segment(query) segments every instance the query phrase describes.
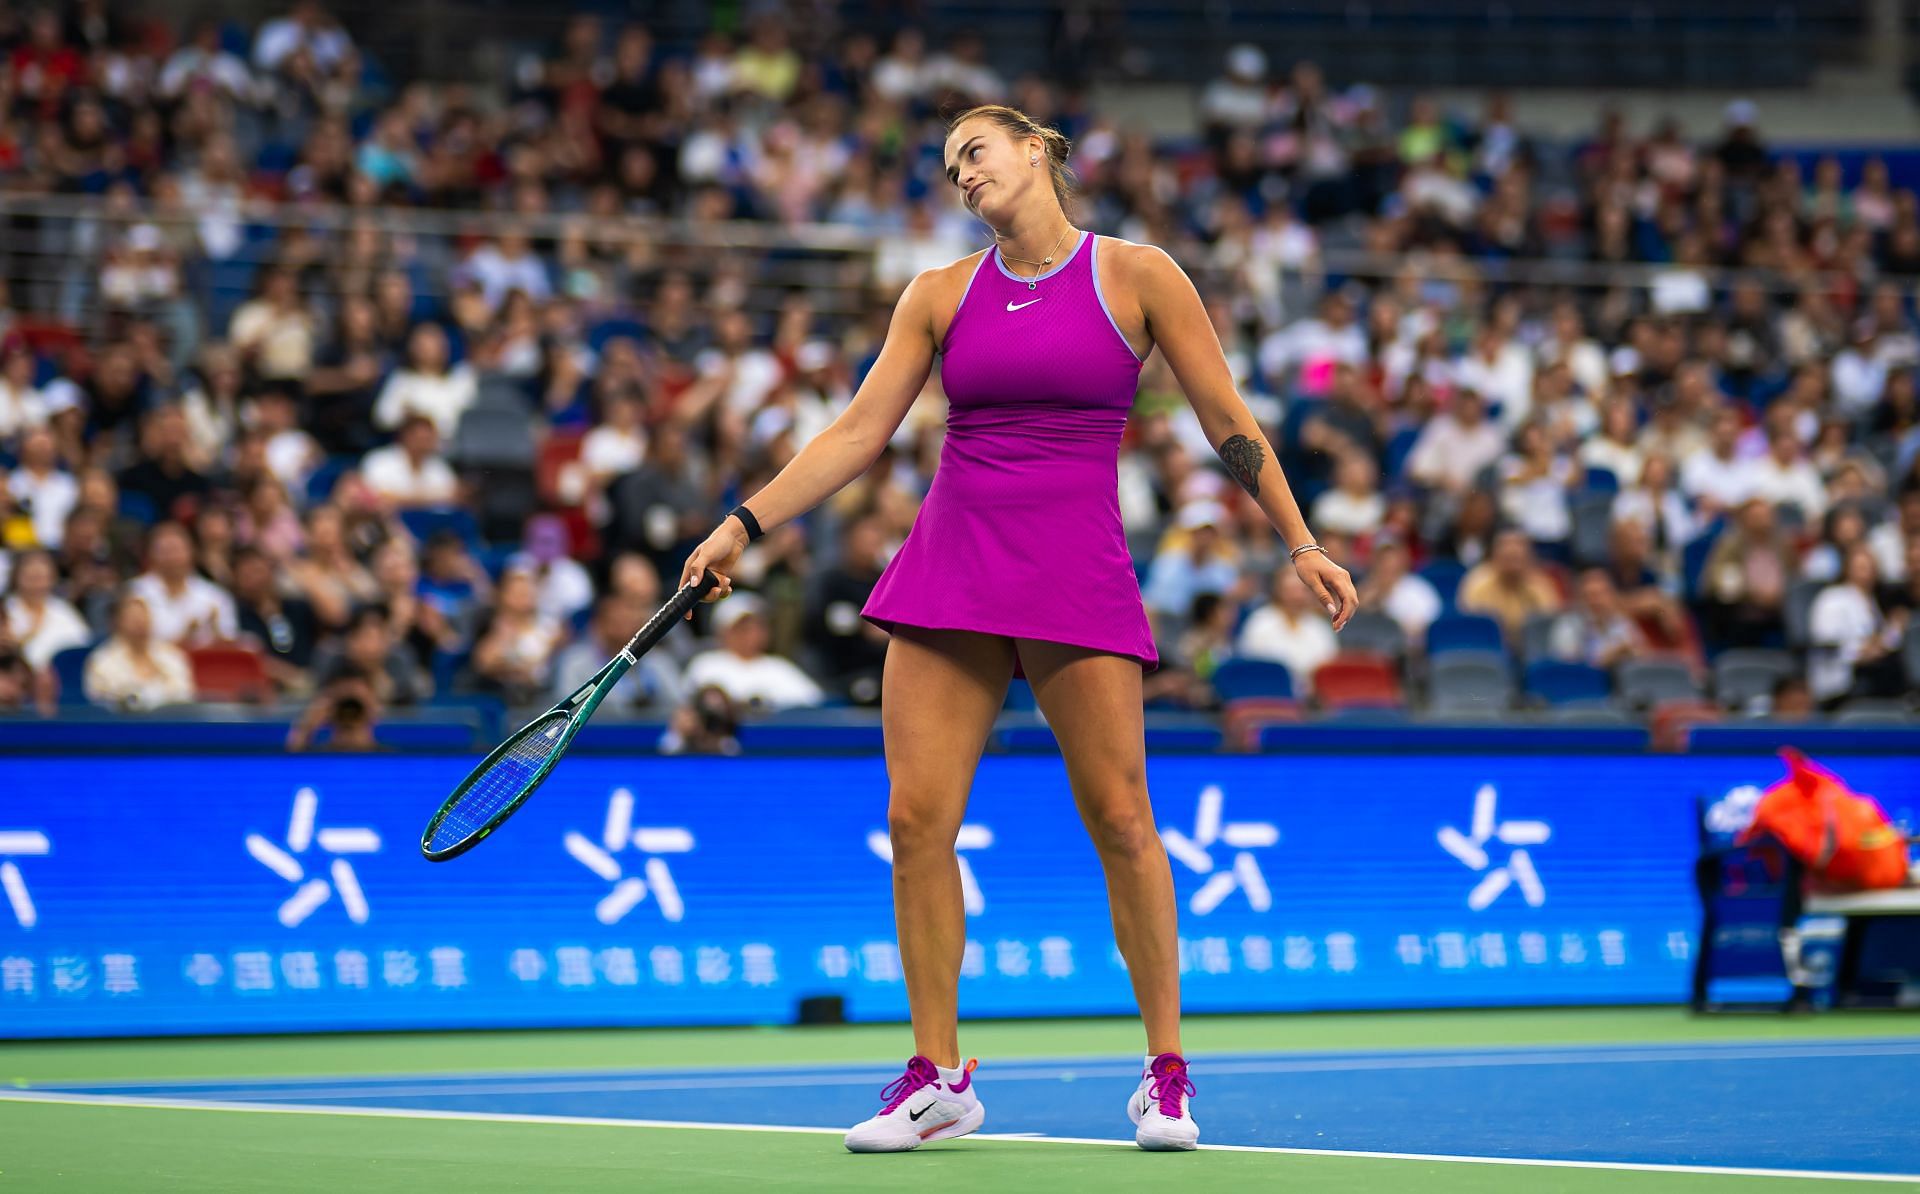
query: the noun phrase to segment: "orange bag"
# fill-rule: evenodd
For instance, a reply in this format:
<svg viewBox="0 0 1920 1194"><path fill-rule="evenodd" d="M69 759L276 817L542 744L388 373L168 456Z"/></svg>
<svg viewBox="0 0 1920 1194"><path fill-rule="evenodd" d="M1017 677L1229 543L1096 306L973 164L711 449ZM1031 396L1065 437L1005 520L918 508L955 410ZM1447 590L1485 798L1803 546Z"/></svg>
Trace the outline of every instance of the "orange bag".
<svg viewBox="0 0 1920 1194"><path fill-rule="evenodd" d="M1780 752L1789 769L1788 777L1763 793L1751 825L1739 836L1742 843L1761 833L1774 837L1806 867L1812 884L1828 890L1858 890L1902 887L1908 882L1908 845L1873 798L1852 792L1839 777L1813 763L1802 753L1789 747Z"/></svg>

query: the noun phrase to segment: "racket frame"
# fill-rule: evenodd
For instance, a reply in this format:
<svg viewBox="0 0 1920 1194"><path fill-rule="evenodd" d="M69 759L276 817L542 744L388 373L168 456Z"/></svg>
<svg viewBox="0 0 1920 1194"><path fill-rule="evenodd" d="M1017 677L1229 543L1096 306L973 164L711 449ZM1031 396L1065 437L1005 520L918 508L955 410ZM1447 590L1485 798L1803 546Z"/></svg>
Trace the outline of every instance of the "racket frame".
<svg viewBox="0 0 1920 1194"><path fill-rule="evenodd" d="M420 839L421 854L429 861L445 862L472 849L507 821L547 779L572 741L615 686L674 625L719 582L709 569L699 580L681 588L600 671L557 704L540 714L496 746L462 781L435 811ZM479 829L451 845L436 849L430 846L435 832L467 793L507 754L557 714L567 718L544 761L513 799L496 811Z"/></svg>

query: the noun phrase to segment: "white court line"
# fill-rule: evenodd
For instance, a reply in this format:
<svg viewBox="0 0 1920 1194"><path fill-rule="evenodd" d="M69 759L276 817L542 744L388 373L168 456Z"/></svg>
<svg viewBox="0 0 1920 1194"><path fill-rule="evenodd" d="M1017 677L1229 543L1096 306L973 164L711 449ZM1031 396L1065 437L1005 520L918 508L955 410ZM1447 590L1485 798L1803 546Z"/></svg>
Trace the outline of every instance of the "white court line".
<svg viewBox="0 0 1920 1194"><path fill-rule="evenodd" d="M1519 1067L1896 1057L1920 1057L1920 1042L1905 1045L1809 1047L1778 1049L1679 1049L1634 1051L1444 1055L1412 1058L1367 1057L1200 1063L1195 1071L1200 1081L1214 1075L1261 1075ZM476 1079L457 1075L422 1080L398 1075L396 1081L352 1086L346 1082L276 1080L272 1092L288 1098L368 1099L455 1096L563 1094L752 1089L780 1083L784 1075L649 1076L628 1078L584 1075L543 1078ZM1118 1063L1044 1067L1022 1063L981 1068L988 1081L1059 1081L1065 1079L1136 1079L1140 1068ZM883 1066L822 1068L806 1072L806 1081L815 1086L867 1086L889 1072ZM217 1101L244 1099L263 1088L241 1083L180 1083L192 1088L191 1097ZM132 1085L148 1089L170 1084L149 1082Z"/></svg>
<svg viewBox="0 0 1920 1194"><path fill-rule="evenodd" d="M130 1098L70 1094L50 1095L27 1091L0 1091L0 1101L178 1110L434 1120L567 1126L630 1127L844 1136L844 1129L800 1126L417 1110ZM1478 1156L1281 1147L1206 1144L1200 1150L1297 1156L1685 1174L1699 1175L1893 1183L1920 1183L1920 1174L1904 1174ZM1002 1143L1071 1144L1129 1148L1138 1147L1127 1140L979 1133L972 1139Z"/></svg>
<svg viewBox="0 0 1920 1194"><path fill-rule="evenodd" d="M1356 1069L1430 1066L1443 1069L1458 1064L1526 1064L1509 1059L1553 1055L1572 1059L1567 1064L1622 1058L1650 1061L1752 1060L1801 1057L1898 1056L1920 1049L1920 1037L1836 1037L1772 1041L1765 1038L1716 1042L1613 1042L1578 1045L1548 1043L1473 1049L1454 1046L1434 1046L1393 1049L1317 1049L1195 1052L1188 1055L1205 1073L1264 1072L1223 1067L1282 1065L1308 1067L1301 1072L1317 1072L1327 1066L1348 1065ZM35 1084L35 1089L93 1092L164 1087L172 1089L245 1090L382 1082L403 1079L425 1082L580 1080L647 1074L662 1078L708 1076L739 1082L752 1075L866 1077L899 1068L893 1057L833 1064L814 1062L700 1065L648 1064L428 1072L398 1071L247 1077L199 1076L170 1081L149 1079L81 1080ZM986 1062L994 1076L1018 1076L1014 1070L1058 1069L1119 1064L1111 1052L1017 1057L1003 1063Z"/></svg>

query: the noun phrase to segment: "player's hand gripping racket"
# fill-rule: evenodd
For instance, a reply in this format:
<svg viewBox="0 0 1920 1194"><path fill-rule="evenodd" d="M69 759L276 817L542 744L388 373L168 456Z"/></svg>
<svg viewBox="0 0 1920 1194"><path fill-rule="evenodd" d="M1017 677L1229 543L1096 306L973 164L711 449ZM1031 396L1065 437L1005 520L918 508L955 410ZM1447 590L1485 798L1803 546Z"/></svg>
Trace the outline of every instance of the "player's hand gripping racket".
<svg viewBox="0 0 1920 1194"><path fill-rule="evenodd" d="M421 849L425 859L438 862L454 858L478 844L516 812L549 775L577 733L619 681L686 613L720 582L711 570L704 570L700 579L681 588L603 669L558 704L532 721L494 749L458 786L434 814L422 835Z"/></svg>

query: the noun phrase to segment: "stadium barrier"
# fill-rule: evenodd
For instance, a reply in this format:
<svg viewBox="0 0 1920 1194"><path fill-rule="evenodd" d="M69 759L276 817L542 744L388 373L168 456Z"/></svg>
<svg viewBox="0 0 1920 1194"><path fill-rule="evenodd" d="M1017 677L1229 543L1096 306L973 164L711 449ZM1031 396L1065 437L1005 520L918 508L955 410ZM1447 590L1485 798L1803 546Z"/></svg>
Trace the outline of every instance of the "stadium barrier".
<svg viewBox="0 0 1920 1194"><path fill-rule="evenodd" d="M572 757L516 818L472 854L439 867L422 861L414 842L431 809L471 763L471 756L9 756L0 793L0 1037L475 1027L785 1022L808 996L841 995L851 1019L896 1020L907 1012L892 918L884 761L869 754L844 757ZM1692 883L1697 800L1777 779L1781 765L1767 754L1380 753L1152 756L1148 776L1179 899L1185 1006L1198 1011L1683 1002L1699 915ZM1128 1011L1130 986L1113 944L1103 881L1055 755L991 755L982 761L958 845L968 912L961 1003L968 1016L1081 1015ZM1920 774L1903 758L1862 756L1845 760L1847 778L1909 824L1920 801Z"/></svg>

